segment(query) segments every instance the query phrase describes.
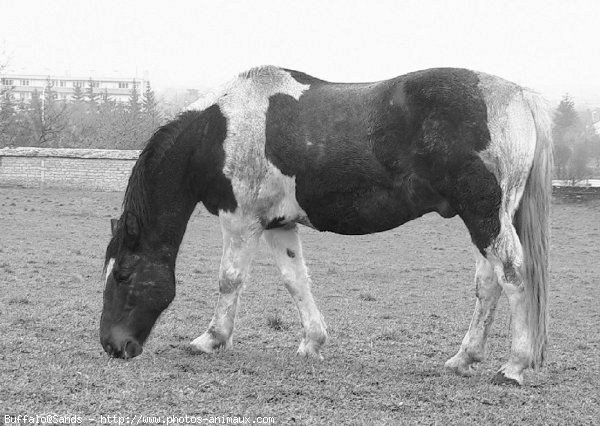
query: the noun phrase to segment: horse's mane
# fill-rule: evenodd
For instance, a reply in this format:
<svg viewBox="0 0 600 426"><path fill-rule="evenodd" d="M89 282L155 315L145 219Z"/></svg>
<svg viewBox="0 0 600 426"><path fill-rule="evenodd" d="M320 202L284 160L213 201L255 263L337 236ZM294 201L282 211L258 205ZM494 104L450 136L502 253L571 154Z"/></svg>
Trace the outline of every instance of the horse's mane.
<svg viewBox="0 0 600 426"><path fill-rule="evenodd" d="M264 77L268 77L280 75L282 73L283 69L276 66L268 65L261 66L255 67L240 73L237 77L243 79L249 78Z"/></svg>
<svg viewBox="0 0 600 426"><path fill-rule="evenodd" d="M147 227L149 220L149 207L150 179L170 149L174 147L179 136L188 126L192 121L197 120L201 111L183 111L177 118L162 126L151 136L133 168L128 183L122 205L124 215L128 212L133 213L137 218L141 228ZM105 264L120 251L123 240L123 224L119 223L115 234L108 245L106 253Z"/></svg>

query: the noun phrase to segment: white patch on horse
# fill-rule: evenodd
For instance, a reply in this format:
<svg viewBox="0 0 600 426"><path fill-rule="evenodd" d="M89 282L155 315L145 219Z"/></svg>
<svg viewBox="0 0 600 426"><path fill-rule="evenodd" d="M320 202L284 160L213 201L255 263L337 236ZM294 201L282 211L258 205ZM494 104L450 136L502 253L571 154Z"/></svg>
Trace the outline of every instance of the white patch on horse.
<svg viewBox="0 0 600 426"><path fill-rule="evenodd" d="M113 267L114 269L115 258L110 258L108 263L106 267L105 282L105 284L108 280L108 278L112 273Z"/></svg>
<svg viewBox="0 0 600 426"><path fill-rule="evenodd" d="M504 259L509 259L515 267L520 268L523 263L522 247L513 225L514 215L520 204L530 170L532 166L535 152L536 130L531 110L523 96L522 89L514 84L494 76L480 73L480 86L487 106L488 128L490 133L491 141L487 149L481 152L480 156L488 168L496 177L502 192L502 205L499 212L501 229L498 238L486 249L486 253L494 253Z"/></svg>
<svg viewBox="0 0 600 426"><path fill-rule="evenodd" d="M536 135L535 124L529 107L523 96L522 89L514 84L494 76L483 73L478 73L480 80L480 88L483 94L487 109L488 128L490 133L491 141L487 149L481 152L480 156L490 171L495 175L502 190L502 206L511 216L515 212L519 205L534 156Z"/></svg>
<svg viewBox="0 0 600 426"><path fill-rule="evenodd" d="M532 166L535 152L536 130L531 110L523 95L521 88L511 83L497 77L479 73L480 85L487 106L488 128L490 133L491 141L487 149L481 152L480 156L488 168L496 177L502 192L502 206L499 213L501 227L499 237L493 242L493 246L486 249L487 253L495 253L504 259L510 259L514 266L519 267L523 264L522 248L513 226L513 218L522 198L529 172Z"/></svg>
<svg viewBox="0 0 600 426"><path fill-rule="evenodd" d="M227 136L224 142L225 160L223 172L231 181L234 194L240 210L244 216L254 215L267 223L276 218L284 218L284 221L308 223L307 215L299 205L295 196L296 188L295 177L286 176L266 158L265 150L266 138L266 115L269 105L269 98L276 94L285 94L298 99L309 86L298 83L289 73L277 67L268 66L253 69L240 75L235 82L229 84L225 94L216 101L227 120Z"/></svg>

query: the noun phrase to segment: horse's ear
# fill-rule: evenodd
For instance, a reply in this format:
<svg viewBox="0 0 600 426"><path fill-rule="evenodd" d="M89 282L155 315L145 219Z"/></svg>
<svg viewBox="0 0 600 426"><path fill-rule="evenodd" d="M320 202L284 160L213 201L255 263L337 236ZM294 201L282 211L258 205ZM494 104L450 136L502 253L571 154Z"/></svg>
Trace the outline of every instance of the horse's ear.
<svg viewBox="0 0 600 426"><path fill-rule="evenodd" d="M139 241L140 233L140 228L139 221L136 215L130 212L125 212L125 228L127 239L131 245L135 245Z"/></svg>
<svg viewBox="0 0 600 426"><path fill-rule="evenodd" d="M111 231L113 238L116 234L116 233L118 225L118 219L111 219Z"/></svg>

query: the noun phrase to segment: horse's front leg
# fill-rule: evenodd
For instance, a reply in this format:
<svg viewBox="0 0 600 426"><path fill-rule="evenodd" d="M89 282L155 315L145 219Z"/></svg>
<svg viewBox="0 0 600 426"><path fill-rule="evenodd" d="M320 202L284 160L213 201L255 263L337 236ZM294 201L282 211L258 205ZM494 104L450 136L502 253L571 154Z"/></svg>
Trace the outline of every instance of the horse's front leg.
<svg viewBox="0 0 600 426"><path fill-rule="evenodd" d="M223 237L223 253L220 266L219 279L219 298L216 305L214 315L206 332L191 342L192 350L209 353L219 349L225 349L231 346L235 319L240 295L245 281L248 275L252 261L255 255L262 229L260 225L251 220L245 220L233 214L221 214L220 218Z"/></svg>

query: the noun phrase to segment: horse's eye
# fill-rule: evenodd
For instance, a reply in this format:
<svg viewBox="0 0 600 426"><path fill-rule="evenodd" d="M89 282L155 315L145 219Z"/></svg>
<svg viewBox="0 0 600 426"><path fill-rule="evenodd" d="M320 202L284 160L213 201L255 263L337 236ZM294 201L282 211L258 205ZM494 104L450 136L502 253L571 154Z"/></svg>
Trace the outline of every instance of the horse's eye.
<svg viewBox="0 0 600 426"><path fill-rule="evenodd" d="M122 283L125 282L129 278L130 274L125 271L118 269L120 270L115 270L113 271L113 275L115 279L118 283Z"/></svg>

